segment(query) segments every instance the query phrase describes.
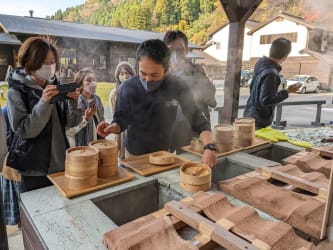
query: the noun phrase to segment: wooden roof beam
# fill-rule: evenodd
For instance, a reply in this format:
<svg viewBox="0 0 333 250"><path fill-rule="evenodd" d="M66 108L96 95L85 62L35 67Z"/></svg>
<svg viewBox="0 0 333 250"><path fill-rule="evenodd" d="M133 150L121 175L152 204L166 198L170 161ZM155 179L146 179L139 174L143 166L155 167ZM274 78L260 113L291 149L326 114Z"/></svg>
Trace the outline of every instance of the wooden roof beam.
<svg viewBox="0 0 333 250"><path fill-rule="evenodd" d="M230 22L230 23L235 22L246 22L248 19L254 12L263 0L220 0L221 3Z"/></svg>

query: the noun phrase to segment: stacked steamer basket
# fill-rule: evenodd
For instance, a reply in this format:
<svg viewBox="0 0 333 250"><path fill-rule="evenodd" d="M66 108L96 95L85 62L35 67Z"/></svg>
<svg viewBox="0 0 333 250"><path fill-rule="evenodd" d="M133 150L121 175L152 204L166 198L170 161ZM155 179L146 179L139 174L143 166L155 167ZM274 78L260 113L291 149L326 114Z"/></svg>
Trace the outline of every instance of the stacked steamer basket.
<svg viewBox="0 0 333 250"><path fill-rule="evenodd" d="M97 178L98 164L99 154L98 150L94 148L81 146L82 147L73 147L66 150L65 171L65 184L67 188L74 190L79 190L91 187L97 185Z"/></svg>
<svg viewBox="0 0 333 250"><path fill-rule="evenodd" d="M232 125L222 124L214 127L214 138L216 146L217 152L221 153L225 152L232 151L234 147L234 132L235 130L233 126Z"/></svg>
<svg viewBox="0 0 333 250"><path fill-rule="evenodd" d="M242 147L246 147L250 146L254 143L255 135L255 120L252 118L246 117L242 117L244 118L239 118L235 119L234 123L235 131L235 144L238 146Z"/></svg>
<svg viewBox="0 0 333 250"><path fill-rule="evenodd" d="M118 146L116 142L108 140L97 140L89 143L89 146L99 151L99 156L98 173L98 177L103 178L111 177L116 175L118 171Z"/></svg>
<svg viewBox="0 0 333 250"><path fill-rule="evenodd" d="M198 163L194 163L190 162L192 163L186 163L181 166L180 171L180 186L186 191L191 192L206 191L210 189L211 185L211 168L204 164Z"/></svg>

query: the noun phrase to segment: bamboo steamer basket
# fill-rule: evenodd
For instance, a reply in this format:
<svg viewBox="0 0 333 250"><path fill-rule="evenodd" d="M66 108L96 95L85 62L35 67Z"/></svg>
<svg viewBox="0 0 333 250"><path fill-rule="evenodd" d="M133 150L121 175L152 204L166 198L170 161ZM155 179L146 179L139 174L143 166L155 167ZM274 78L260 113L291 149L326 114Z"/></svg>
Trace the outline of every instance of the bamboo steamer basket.
<svg viewBox="0 0 333 250"><path fill-rule="evenodd" d="M67 188L75 190L79 190L91 187L97 185L97 177L99 153L98 149L84 146L79 147L73 147L66 150L65 171L65 184Z"/></svg>
<svg viewBox="0 0 333 250"><path fill-rule="evenodd" d="M149 163L156 165L162 165L160 166L166 165L170 165L174 163L175 162L175 158L174 157L171 153L163 152L154 152L156 153L151 153L149 156Z"/></svg>
<svg viewBox="0 0 333 250"><path fill-rule="evenodd" d="M235 119L234 125L236 133L235 134L235 144L239 146L244 147L250 146L253 144L255 137L255 121L253 118L247 117L241 117L243 118L239 118Z"/></svg>
<svg viewBox="0 0 333 250"><path fill-rule="evenodd" d="M89 146L94 148L98 150L99 152L98 177L103 178L111 177L116 175L118 171L118 146L116 142L110 140L106 140L104 139L102 140L90 141Z"/></svg>
<svg viewBox="0 0 333 250"><path fill-rule="evenodd" d="M195 163L189 162L191 163L185 163L181 166L180 171L180 185L184 190L189 192L206 191L210 189L211 185L211 168L204 164L199 163Z"/></svg>
<svg viewBox="0 0 333 250"><path fill-rule="evenodd" d="M199 138L194 138L191 140L191 144L190 146L191 150L192 150L199 153L203 153L204 149L204 145L203 144Z"/></svg>
<svg viewBox="0 0 333 250"><path fill-rule="evenodd" d="M234 147L234 136L235 130L233 126L231 125L225 124L221 124L214 127L214 139L217 151L217 152L221 153L225 152L232 151Z"/></svg>

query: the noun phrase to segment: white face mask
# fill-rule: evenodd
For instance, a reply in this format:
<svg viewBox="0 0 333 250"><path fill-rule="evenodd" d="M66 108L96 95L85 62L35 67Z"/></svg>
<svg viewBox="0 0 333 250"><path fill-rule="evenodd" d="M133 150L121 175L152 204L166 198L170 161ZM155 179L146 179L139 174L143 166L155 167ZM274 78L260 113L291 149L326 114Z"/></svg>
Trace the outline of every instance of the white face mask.
<svg viewBox="0 0 333 250"><path fill-rule="evenodd" d="M84 88L85 90L86 91L90 93L91 94L95 94L96 92L97 83L96 82L92 82Z"/></svg>
<svg viewBox="0 0 333 250"><path fill-rule="evenodd" d="M43 64L41 68L35 72L37 78L41 80L45 81L49 79L54 76L56 68L56 64L53 64L49 65Z"/></svg>
<svg viewBox="0 0 333 250"><path fill-rule="evenodd" d="M119 75L119 79L121 83L130 78L130 75L123 74L125 75Z"/></svg>

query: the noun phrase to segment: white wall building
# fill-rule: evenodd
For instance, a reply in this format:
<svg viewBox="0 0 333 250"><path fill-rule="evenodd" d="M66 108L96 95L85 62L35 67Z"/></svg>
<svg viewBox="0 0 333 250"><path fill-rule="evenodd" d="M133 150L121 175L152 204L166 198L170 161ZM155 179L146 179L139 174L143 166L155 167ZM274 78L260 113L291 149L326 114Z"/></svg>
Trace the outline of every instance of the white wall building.
<svg viewBox="0 0 333 250"><path fill-rule="evenodd" d="M325 61L303 52L308 46L309 34L315 27L305 22L303 18L284 13L279 13L278 15L264 23L257 25L253 27L254 22L248 21L246 25L244 37L243 60L243 68L253 68L258 59L264 56L268 56L271 44L276 38L283 37L289 39L292 43L292 50L288 58L284 64L282 74L287 78L299 74L315 75L319 79L323 87L328 87L332 88L332 84L333 75L331 66ZM210 55L225 64L227 60L229 33L229 24L222 27L211 35L211 39L205 44L204 52Z"/></svg>
<svg viewBox="0 0 333 250"><path fill-rule="evenodd" d="M229 24L225 24L216 31L214 33L210 34L210 40L206 43L205 47L208 47L203 51L206 53L210 55L216 59L222 62L226 62L227 60L228 49L229 31ZM251 56L250 52L251 44L251 36L247 35L247 33L251 31L251 29L255 27L258 23L250 21L246 22L244 37L243 61L249 61Z"/></svg>

